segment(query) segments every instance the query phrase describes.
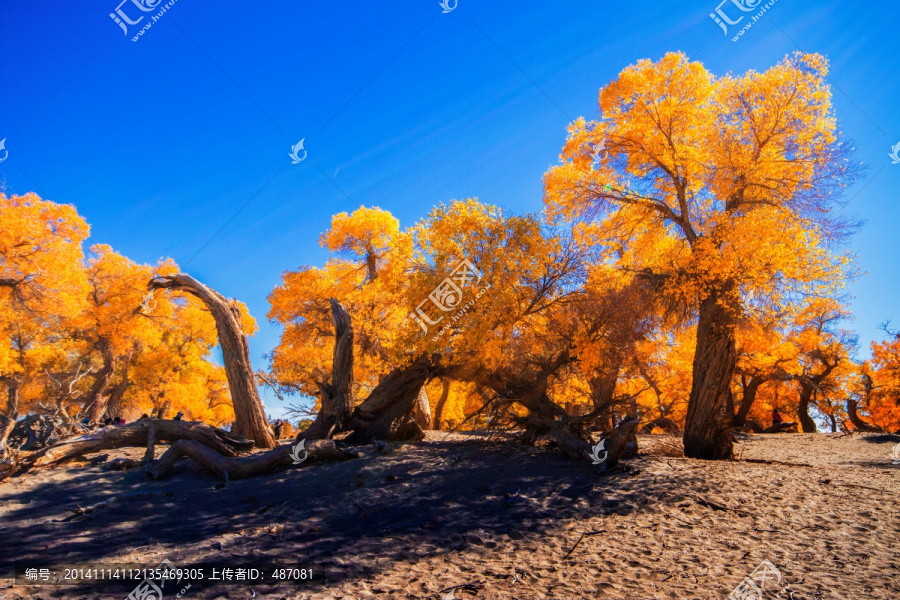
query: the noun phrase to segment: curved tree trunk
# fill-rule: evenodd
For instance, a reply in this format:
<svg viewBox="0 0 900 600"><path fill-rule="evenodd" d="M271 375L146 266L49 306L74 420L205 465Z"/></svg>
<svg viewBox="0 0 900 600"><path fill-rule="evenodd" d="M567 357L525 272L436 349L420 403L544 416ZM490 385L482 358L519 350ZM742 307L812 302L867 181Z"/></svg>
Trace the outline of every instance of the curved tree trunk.
<svg viewBox="0 0 900 600"><path fill-rule="evenodd" d="M187 274L182 273L177 275L154 277L149 284L149 290L170 289L184 291L201 299L214 317L228 382L235 413L235 423L233 429L235 434L252 438L258 447L273 448L276 444L273 433L269 426L257 389L250 359L248 341L242 330L240 322L240 311L232 302Z"/></svg>
<svg viewBox="0 0 900 600"><path fill-rule="evenodd" d="M434 428L439 431L442 427L442 416L443 410L449 397L451 381L449 377L444 377L441 379L442 383L442 392L435 409L434 424Z"/></svg>
<svg viewBox="0 0 900 600"><path fill-rule="evenodd" d="M297 439L328 439L335 433L345 430L353 409L352 382L354 357L353 356L353 345L354 337L350 314L333 297L330 301L335 333L335 341L333 351L332 376L331 383L319 383L321 408L312 425L304 431L298 433Z"/></svg>
<svg viewBox="0 0 900 600"><path fill-rule="evenodd" d="M91 422L98 423L102 421L106 413L108 397L107 387L115 369L115 358L108 340L100 336L98 341L98 345L103 361L103 366L97 373L95 380L86 396L85 402L89 407L88 416Z"/></svg>
<svg viewBox="0 0 900 600"><path fill-rule="evenodd" d="M418 394L414 414L414 419L418 426L423 430L431 429L432 427L431 421L432 421L429 401L425 385L423 384Z"/></svg>
<svg viewBox="0 0 900 600"><path fill-rule="evenodd" d="M697 332L697 342L693 364L692 390L689 400L683 439L685 455L690 458L713 459L727 459L733 457L733 445L729 430L731 415L727 413L728 397L736 363L735 324L738 308L728 303L732 286L725 286L722 294L715 291L701 302Z"/></svg>
<svg viewBox="0 0 900 600"><path fill-rule="evenodd" d="M851 398L847 398L847 411L849 419L854 426L858 431L878 433L885 431L881 428L870 424L862 420L858 413L858 405L857 401Z"/></svg>
<svg viewBox="0 0 900 600"><path fill-rule="evenodd" d="M809 407L811 402L811 398L814 390L809 384L801 380L800 385L801 388L797 412L799 422L804 433L817 433L817 428L816 424L809 414Z"/></svg>

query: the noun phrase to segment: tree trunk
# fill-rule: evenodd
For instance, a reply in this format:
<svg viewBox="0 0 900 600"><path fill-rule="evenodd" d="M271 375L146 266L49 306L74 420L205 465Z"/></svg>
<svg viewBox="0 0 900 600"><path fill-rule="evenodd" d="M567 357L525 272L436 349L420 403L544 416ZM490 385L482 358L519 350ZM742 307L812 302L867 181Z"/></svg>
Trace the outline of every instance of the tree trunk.
<svg viewBox="0 0 900 600"><path fill-rule="evenodd" d="M13 376L0 378L0 382L7 384L7 407L3 414L0 414L0 457L4 456L7 452L7 441L16 424L19 414L19 392L20 382Z"/></svg>
<svg viewBox="0 0 900 600"><path fill-rule="evenodd" d="M757 377L751 377L750 381L743 389L743 394L737 414L733 417L733 425L736 427L742 427L746 422L747 416L755 400L759 387L764 383L764 379Z"/></svg>
<svg viewBox="0 0 900 600"><path fill-rule="evenodd" d="M619 368L614 368L606 371L597 376L590 379L589 384L593 406L593 411L596 415L594 422L604 431L610 431L615 427L612 409L612 405L619 374Z"/></svg>
<svg viewBox="0 0 900 600"><path fill-rule="evenodd" d="M858 413L858 405L857 401L851 398L847 398L847 411L849 419L854 426L858 431L878 433L885 432L882 428L870 424L862 420Z"/></svg>
<svg viewBox="0 0 900 600"><path fill-rule="evenodd" d="M431 414L429 401L425 385L423 384L418 394L414 414L414 419L418 426L423 430L431 429Z"/></svg>
<svg viewBox="0 0 900 600"><path fill-rule="evenodd" d="M430 357L422 355L408 366L395 369L380 382L365 401L355 408L350 420L350 428L354 431L347 441L358 442L368 442L376 440L408 439L421 436L420 428L404 423L415 407L419 392L425 381L434 375L435 368Z"/></svg>
<svg viewBox="0 0 900 600"><path fill-rule="evenodd" d="M107 387L115 369L115 358L108 340L100 336L98 341L98 345L103 361L103 366L98 372L92 386L87 394L85 400L86 404L90 406L88 414L90 421L94 423L98 423L102 421L106 412L108 397Z"/></svg>
<svg viewBox="0 0 900 600"><path fill-rule="evenodd" d="M809 383L802 380L800 382L800 394L797 412L799 422L804 433L817 433L817 428L816 424L809 414L809 407L814 390Z"/></svg>
<svg viewBox="0 0 900 600"><path fill-rule="evenodd" d="M125 356L123 363L122 376L121 380L111 393L107 404L106 413L108 416L114 418L120 414L122 399L129 385L129 373L131 354Z"/></svg>
<svg viewBox="0 0 900 600"><path fill-rule="evenodd" d="M330 302L335 333L335 339L333 351L332 376L330 383L319 383L321 408L316 418L310 427L298 434L297 439L330 439L334 433L345 430L353 408L352 383L354 358L353 353L354 334L350 315L333 297Z"/></svg>
<svg viewBox="0 0 900 600"><path fill-rule="evenodd" d="M273 448L276 444L273 433L270 428L258 393L250 359L248 341L241 328L239 310L235 304L187 274L182 273L177 275L156 277L150 281L149 289L171 289L184 291L201 299L214 316L228 382L235 413L234 433L252 438L258 447Z"/></svg>
<svg viewBox="0 0 900 600"><path fill-rule="evenodd" d="M693 365L693 376L683 439L685 455L690 458L713 459L730 459L733 455L733 445L729 429L731 415L727 414L728 397L736 363L735 326L738 310L730 300L733 286L727 284L721 293L714 291L701 302L697 332L697 342Z"/></svg>
<svg viewBox="0 0 900 600"><path fill-rule="evenodd" d="M442 392L435 409L434 424L434 428L437 430L441 430L442 426L442 414L449 396L451 381L449 377L442 377Z"/></svg>

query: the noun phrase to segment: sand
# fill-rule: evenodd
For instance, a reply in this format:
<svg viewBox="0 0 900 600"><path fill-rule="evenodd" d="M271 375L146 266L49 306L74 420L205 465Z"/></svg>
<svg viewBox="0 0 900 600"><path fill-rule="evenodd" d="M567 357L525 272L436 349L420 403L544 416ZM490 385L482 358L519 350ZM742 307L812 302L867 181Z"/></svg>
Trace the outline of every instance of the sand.
<svg viewBox="0 0 900 600"><path fill-rule="evenodd" d="M766 559L779 570L781 582L768 581L763 598L824 599L900 599L900 465L892 465L891 450L900 436L796 434L742 436L736 452L741 461L707 462L672 456L672 439L640 435L641 455L611 473L600 474L588 461L574 461L546 448L524 447L503 438L430 432L425 442L406 444L387 456L365 447L362 458L341 463L304 466L278 475L222 484L204 473L184 473L162 482L143 481L141 471L113 472L94 464L77 463L0 483L0 564L4 570L0 598L125 598L121 590L92 586L11 586L9 569L13 560L67 564L158 563L165 558L182 567L200 563L270 563L314 570L315 578L306 583L193 585L182 598L263 598L267 599L396 598L724 599ZM115 497L90 515L73 518L67 507L92 505ZM136 450L110 452L110 457L142 455ZM169 586L164 597L171 598L181 590Z"/></svg>

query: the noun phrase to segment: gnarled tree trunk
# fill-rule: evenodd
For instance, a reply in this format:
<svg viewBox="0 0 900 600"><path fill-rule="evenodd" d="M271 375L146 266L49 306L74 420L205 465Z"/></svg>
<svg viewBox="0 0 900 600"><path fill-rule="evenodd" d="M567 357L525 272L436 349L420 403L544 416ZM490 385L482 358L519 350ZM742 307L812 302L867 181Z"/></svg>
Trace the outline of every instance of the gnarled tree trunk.
<svg viewBox="0 0 900 600"><path fill-rule="evenodd" d="M212 314L215 320L220 345L222 350L225 369L235 413L234 434L252 438L258 447L273 448L276 444L273 433L268 424L262 403L259 396L250 360L248 341L242 330L240 322L240 311L232 302L187 274L182 273L176 275L156 277L149 282L149 290L168 289L184 291L201 299Z"/></svg>
<svg viewBox="0 0 900 600"><path fill-rule="evenodd" d="M379 383L364 402L357 406L351 417L349 428L354 431L347 441L366 442L375 440L412 439L421 437L421 430L414 422L408 419L414 409L421 388L427 380L435 375L437 367L431 357L423 355L408 366L393 370Z"/></svg>
<svg viewBox="0 0 900 600"><path fill-rule="evenodd" d="M851 398L847 398L847 411L849 419L854 426L858 431L878 433L885 431L879 427L869 424L862 420L858 413L858 405L857 401Z"/></svg>
<svg viewBox="0 0 900 600"><path fill-rule="evenodd" d="M101 354L103 362L103 366L97 373L94 382L86 396L85 401L89 408L88 416L91 422L98 423L102 421L106 413L108 397L108 389L109 382L115 369L115 358L111 346L106 338L100 337L97 344Z"/></svg>
<svg viewBox="0 0 900 600"><path fill-rule="evenodd" d="M660 417L648 423L641 428L641 433L647 434L651 433L654 428L658 427L664 430L666 433L674 435L681 433L680 429L674 421L665 417Z"/></svg>
<svg viewBox="0 0 900 600"><path fill-rule="evenodd" d="M727 410L731 383L736 363L735 324L738 311L732 299L732 286L726 285L719 291L715 290L700 303L697 342L693 364L693 376L683 439L685 455L690 458L716 459L727 459L733 457L733 445L729 429L731 417Z"/></svg>
<svg viewBox="0 0 900 600"><path fill-rule="evenodd" d="M129 369L132 356L129 354L124 357L122 372L122 378L110 394L106 409L106 414L110 417L120 416L119 412L121 408L121 403L129 384Z"/></svg>
<svg viewBox="0 0 900 600"><path fill-rule="evenodd" d="M441 379L442 383L442 392L435 409L434 424L434 428L439 431L442 427L442 417L444 408L449 397L451 381L449 377L444 377Z"/></svg>
<svg viewBox="0 0 900 600"><path fill-rule="evenodd" d="M316 419L310 427L298 434L297 439L328 439L335 433L345 430L353 409L352 386L353 364L353 344L354 338L350 314L333 297L330 301L335 333L335 341L333 351L332 376L330 383L319 383L321 407Z"/></svg>

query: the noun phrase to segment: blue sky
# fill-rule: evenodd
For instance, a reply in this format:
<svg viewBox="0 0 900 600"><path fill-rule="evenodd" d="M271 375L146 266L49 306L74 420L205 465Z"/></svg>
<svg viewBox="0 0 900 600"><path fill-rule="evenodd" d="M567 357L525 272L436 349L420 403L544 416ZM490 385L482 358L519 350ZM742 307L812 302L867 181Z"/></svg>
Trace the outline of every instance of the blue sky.
<svg viewBox="0 0 900 600"><path fill-rule="evenodd" d="M892 317L900 324L897 245L900 168L887 155L900 140L900 64L896 28L900 10L896 2L808 2L780 0L735 43L727 35L710 19L718 0L632 4L582 1L460 2L446 15L437 0L374 2L271 0L262 4L177 0L135 43L131 39L166 2L146 14L128 0L120 8L132 20L148 15L126 35L110 17L120 0L91 0L65 4L40 0L0 1L0 135L9 153L0 170L8 193L36 192L54 201L75 204L92 226L90 243L107 243L134 260L149 263L171 256L188 272L224 294L244 300L261 326L250 347L258 368L266 364L261 357L277 343L280 331L266 321L267 296L285 271L325 261L317 239L335 213L373 204L393 212L407 227L438 202L473 196L518 213L541 210L542 174L557 161L569 120L595 115L597 90L631 62L681 50L717 74L767 68L797 48L829 56L837 118L870 171L852 190L848 211L868 222L850 244L865 274L852 286L854 322L863 346L881 337L877 324ZM293 166L287 153L303 137L307 159ZM266 393L268 412L279 415L280 403ZM721 8L734 20L741 14L730 1Z"/></svg>

